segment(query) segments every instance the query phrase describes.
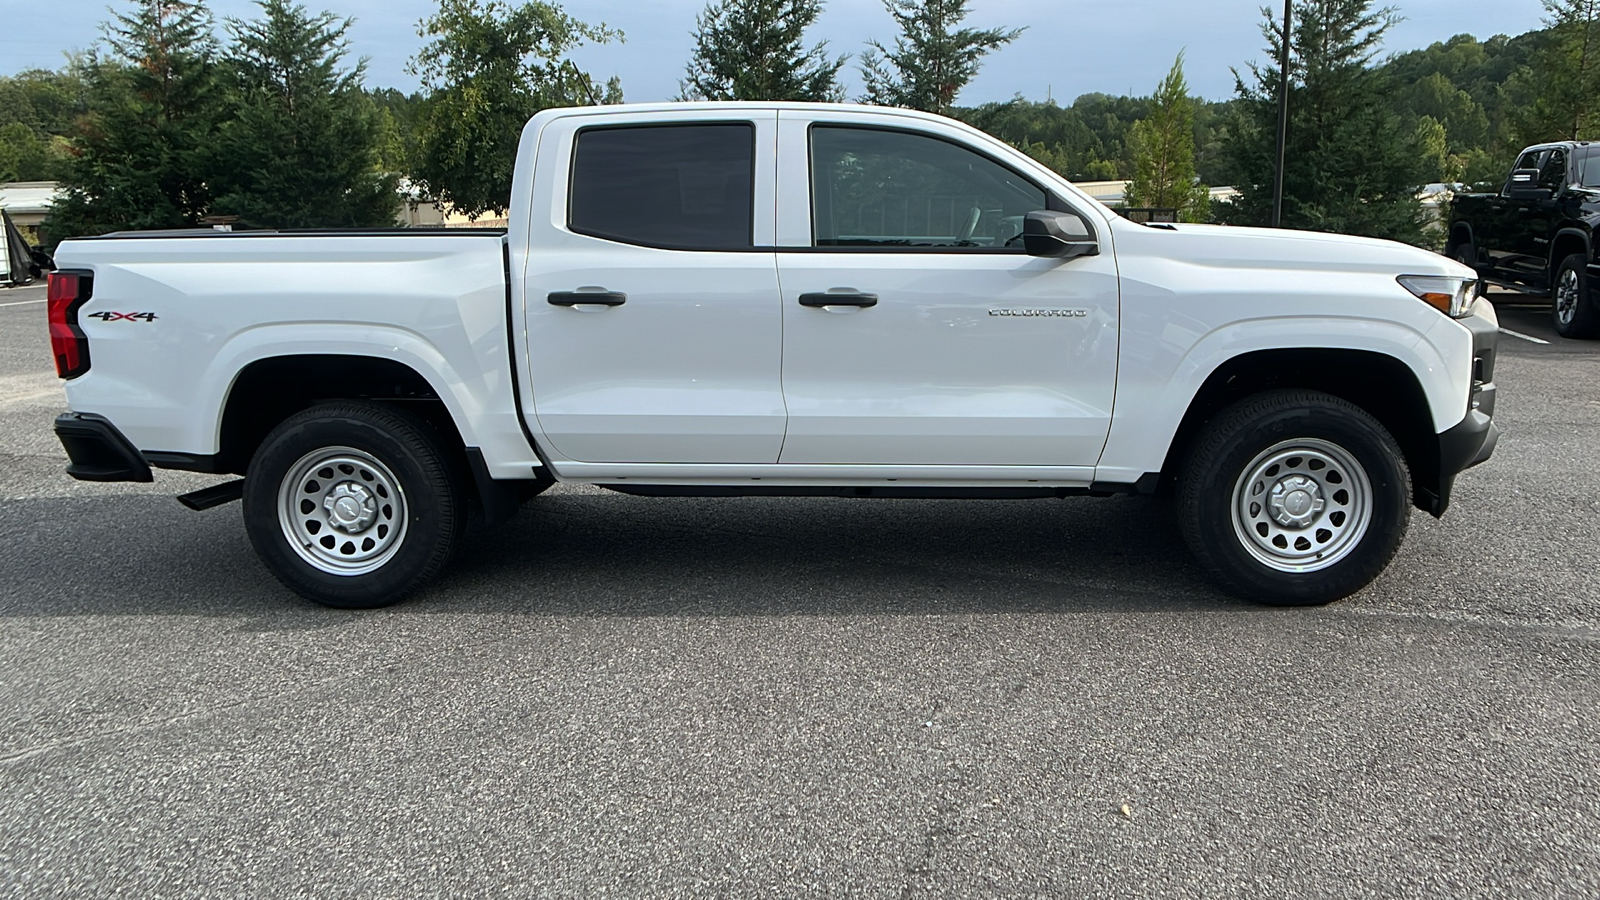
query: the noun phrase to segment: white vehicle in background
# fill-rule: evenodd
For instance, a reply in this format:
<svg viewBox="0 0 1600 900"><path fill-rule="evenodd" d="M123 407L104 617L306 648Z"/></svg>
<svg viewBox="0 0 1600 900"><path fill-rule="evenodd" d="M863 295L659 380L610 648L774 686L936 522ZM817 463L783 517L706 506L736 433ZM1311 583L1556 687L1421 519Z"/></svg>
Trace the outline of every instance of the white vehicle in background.
<svg viewBox="0 0 1600 900"><path fill-rule="evenodd" d="M150 480L151 466L244 476L180 499L199 509L242 497L245 526L264 564L291 589L326 605L369 608L399 600L447 562L472 509L493 525L553 482L588 483L630 494L1024 498L1172 491L1187 543L1226 589L1267 604L1325 604L1363 588L1386 568L1403 539L1412 505L1443 515L1456 474L1493 452L1495 317L1467 267L1406 245L1336 235L1127 222L1011 147L954 121L918 112L844 105L691 103L547 110L523 130L507 231L129 233L63 242L48 293L53 348L71 408L56 424L78 479Z"/></svg>

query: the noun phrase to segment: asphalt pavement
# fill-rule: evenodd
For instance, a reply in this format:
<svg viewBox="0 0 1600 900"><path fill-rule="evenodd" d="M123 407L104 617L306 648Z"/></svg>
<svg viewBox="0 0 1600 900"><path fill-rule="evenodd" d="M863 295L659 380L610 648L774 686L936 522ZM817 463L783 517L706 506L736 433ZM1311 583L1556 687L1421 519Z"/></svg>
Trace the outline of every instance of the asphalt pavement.
<svg viewBox="0 0 1600 900"><path fill-rule="evenodd" d="M283 591L250 553L236 504L192 514L171 498L215 479L161 472L153 485L85 485L68 479L49 424L65 403L50 367L41 287L0 291L0 897L150 897L1589 897L1600 895L1600 592L1593 575L1600 550L1600 346L1553 336L1544 309L1500 298L1503 325L1537 341L1504 337L1497 369L1502 440L1492 461L1463 475L1443 521L1417 513L1395 565L1369 590L1325 609L1275 610L1235 602L1203 582L1161 500L967 501L641 499L561 485L497 530L476 533L462 558L428 591L399 607L360 614L319 609Z"/></svg>

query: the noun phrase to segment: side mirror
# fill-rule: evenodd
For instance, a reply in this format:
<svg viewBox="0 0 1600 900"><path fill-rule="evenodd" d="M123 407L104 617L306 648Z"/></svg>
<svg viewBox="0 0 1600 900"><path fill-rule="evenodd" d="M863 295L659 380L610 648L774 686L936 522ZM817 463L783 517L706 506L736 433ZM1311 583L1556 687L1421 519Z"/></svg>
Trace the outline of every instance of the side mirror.
<svg viewBox="0 0 1600 900"><path fill-rule="evenodd" d="M1084 256L1099 255L1098 243L1087 221L1075 213L1045 210L1028 213L1023 222L1023 242L1027 253L1034 257L1068 259Z"/></svg>
<svg viewBox="0 0 1600 900"><path fill-rule="evenodd" d="M1539 186L1540 169L1518 169L1513 170L1505 187L1505 194L1509 199L1526 200L1547 200L1553 196L1553 190Z"/></svg>

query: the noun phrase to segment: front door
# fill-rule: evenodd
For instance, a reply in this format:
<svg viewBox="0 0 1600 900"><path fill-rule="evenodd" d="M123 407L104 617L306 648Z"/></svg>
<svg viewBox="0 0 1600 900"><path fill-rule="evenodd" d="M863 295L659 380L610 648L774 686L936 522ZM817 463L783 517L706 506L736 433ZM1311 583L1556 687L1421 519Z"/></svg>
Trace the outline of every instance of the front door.
<svg viewBox="0 0 1600 900"><path fill-rule="evenodd" d="M800 191L791 167L780 173L780 232L802 204L810 217L810 246L779 249L778 264L783 296L783 389L790 420L780 462L792 464L1091 466L1097 463L1109 430L1116 365L1119 294L1114 261L1102 222L1103 255L1066 261L1029 257L1019 239L1025 214L1064 203L1029 178L961 140L962 133L842 125L788 111L782 114L780 166L809 166L809 191Z"/></svg>
<svg viewBox="0 0 1600 900"><path fill-rule="evenodd" d="M1542 288L1548 285L1551 245L1560 215L1559 205L1566 191L1568 179L1567 154L1561 148L1543 152L1540 168L1541 173L1537 186L1551 192L1548 199L1514 199L1510 201L1512 217L1510 247L1505 266L1508 276L1523 283Z"/></svg>
<svg viewBox="0 0 1600 900"><path fill-rule="evenodd" d="M781 390L781 307L773 252L755 248L763 217L770 246L773 154L755 152L760 135L770 149L776 116L767 112L764 121L690 122L615 127L604 124L541 138L540 165L571 170L569 179L549 179L570 193L550 200L551 220L533 222L539 252L530 254L524 278L530 382L537 423L554 452L578 462L700 463L776 463L786 421Z"/></svg>

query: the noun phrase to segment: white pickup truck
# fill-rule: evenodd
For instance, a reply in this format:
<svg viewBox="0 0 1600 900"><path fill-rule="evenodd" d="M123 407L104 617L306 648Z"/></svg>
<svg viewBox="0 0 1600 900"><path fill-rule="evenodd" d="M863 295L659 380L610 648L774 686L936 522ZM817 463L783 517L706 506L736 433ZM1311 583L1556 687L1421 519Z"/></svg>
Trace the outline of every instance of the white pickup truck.
<svg viewBox="0 0 1600 900"><path fill-rule="evenodd" d="M1323 604L1362 589L1386 568L1404 538L1411 505L1441 516L1458 473L1492 453L1496 318L1468 267L1413 247L1356 237L1127 221L1009 146L952 120L910 111L845 105L682 103L548 110L522 132L506 231L120 233L62 243L48 291L52 346L71 409L55 423L77 479L150 481L152 467L244 476L179 499L196 509L242 498L244 525L264 564L293 591L333 607L373 607L397 601L446 564L470 515L494 524L555 481L646 495L1020 498L1170 492L1190 548L1225 589L1266 604Z"/></svg>

